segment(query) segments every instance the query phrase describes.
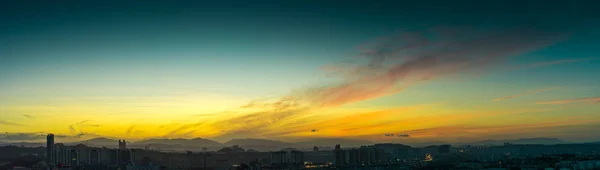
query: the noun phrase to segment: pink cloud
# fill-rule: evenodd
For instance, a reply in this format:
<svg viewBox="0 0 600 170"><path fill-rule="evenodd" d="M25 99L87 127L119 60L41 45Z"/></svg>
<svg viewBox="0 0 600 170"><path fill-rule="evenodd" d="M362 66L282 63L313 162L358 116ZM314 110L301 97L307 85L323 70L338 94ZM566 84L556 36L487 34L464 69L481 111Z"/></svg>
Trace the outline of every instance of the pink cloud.
<svg viewBox="0 0 600 170"><path fill-rule="evenodd" d="M367 47L361 55L370 60L366 64L350 68L344 68L345 75L353 75L350 77L346 77L346 81L337 85L319 88L311 94L312 99L322 106L336 106L375 98L390 94L394 94L411 85L449 75L465 73L488 67L501 62L507 58L548 46L559 40L562 36L542 31L525 28L516 29L484 34L469 34L469 32L452 34L446 34L437 32L429 33L408 33L381 40ZM327 68L331 70L339 71L343 69ZM431 36L432 33L439 36Z"/></svg>

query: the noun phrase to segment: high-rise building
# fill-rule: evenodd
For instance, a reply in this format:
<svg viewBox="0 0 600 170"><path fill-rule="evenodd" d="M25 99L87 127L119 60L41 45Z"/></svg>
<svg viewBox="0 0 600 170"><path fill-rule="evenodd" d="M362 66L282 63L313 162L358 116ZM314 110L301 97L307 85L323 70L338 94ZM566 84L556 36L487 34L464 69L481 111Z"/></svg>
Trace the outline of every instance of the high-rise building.
<svg viewBox="0 0 600 170"><path fill-rule="evenodd" d="M77 150L75 149L70 149L69 152L69 165L73 166L71 167L77 166L79 165L79 161L78 157L79 155Z"/></svg>
<svg viewBox="0 0 600 170"><path fill-rule="evenodd" d="M108 165L113 166L117 166L119 163L119 157L118 157L119 155L118 150L114 149L110 149L108 152L107 157L108 155Z"/></svg>
<svg viewBox="0 0 600 170"><path fill-rule="evenodd" d="M90 149L89 158L89 164L96 164L100 163L100 154L98 150L94 149L92 149L91 151Z"/></svg>
<svg viewBox="0 0 600 170"><path fill-rule="evenodd" d="M119 140L119 149L127 149L126 145L126 141L124 140Z"/></svg>
<svg viewBox="0 0 600 170"><path fill-rule="evenodd" d="M286 152L282 151L278 151L276 152L272 152L271 154L271 158L272 164L283 164L287 163L287 161Z"/></svg>
<svg viewBox="0 0 600 170"><path fill-rule="evenodd" d="M69 163L68 159L68 154L66 146L63 145L65 144L57 143L54 146L54 163L58 165L59 164L67 164Z"/></svg>
<svg viewBox="0 0 600 170"><path fill-rule="evenodd" d="M348 158L348 163L352 165L356 165L360 164L360 151L357 149L350 149L352 150L348 150L347 153L349 155Z"/></svg>
<svg viewBox="0 0 600 170"><path fill-rule="evenodd" d="M55 162L54 156L55 158L54 151L54 134L48 134L47 137L46 154L46 161L49 165Z"/></svg>
<svg viewBox="0 0 600 170"><path fill-rule="evenodd" d="M346 156L344 150L342 150L339 144L335 146L334 152L335 156L335 160L334 160L336 165L341 166L343 166L345 164Z"/></svg>
<svg viewBox="0 0 600 170"><path fill-rule="evenodd" d="M125 166L133 162L132 159L132 152L130 150L124 149L126 150L119 150L118 153L118 164L121 166Z"/></svg>
<svg viewBox="0 0 600 170"><path fill-rule="evenodd" d="M295 164L303 164L304 162L304 152L298 151L293 151L289 152L291 153L291 162Z"/></svg>

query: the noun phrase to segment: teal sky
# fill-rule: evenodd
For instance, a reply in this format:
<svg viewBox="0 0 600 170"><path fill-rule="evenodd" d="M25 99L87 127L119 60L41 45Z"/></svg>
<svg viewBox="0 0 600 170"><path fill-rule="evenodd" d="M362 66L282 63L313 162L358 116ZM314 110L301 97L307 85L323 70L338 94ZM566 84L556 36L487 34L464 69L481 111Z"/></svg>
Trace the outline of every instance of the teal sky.
<svg viewBox="0 0 600 170"><path fill-rule="evenodd" d="M587 98L600 98L600 80L596 75L600 70L600 57L596 48L600 41L599 17L588 4L578 3L547 4L540 1L491 1L481 4L472 1L423 3L335 1L259 1L251 3L235 1L209 2L182 1L178 3L130 2L103 1L94 3L73 1L28 3L16 1L0 2L0 121L9 133L53 132L74 135L67 127L82 121L96 122L97 128L86 128L86 134L137 139L151 137L202 137L226 139L231 135L295 140L307 136L302 128L293 128L314 119L309 116L333 112L326 116L357 115L366 111L435 103L444 104L404 116L393 116L389 119L405 120L415 116L455 114L504 110L541 109L556 109L542 113L530 113L517 116L494 115L482 118L464 119L420 126L389 126L395 131L410 131L416 128L471 127L486 125L505 126L530 122L548 123L567 118L598 117L598 101L560 109L540 103L547 101L577 100ZM187 133L178 134L185 125L197 122L188 115L227 111L258 99L285 96L316 87L327 87L325 91L336 89L337 83L357 85L353 78L369 80L360 89L377 88L377 74L360 77L330 76L322 67L354 60L356 65L367 64L356 57L361 55L361 47L404 32L429 32L437 28L452 28L461 32L447 40L433 38L431 42L458 42L463 38L482 36L480 50L459 43L439 51L431 51L429 44L419 47L420 54L437 55L454 52L458 55L472 55L474 58L446 57L438 64L409 66L416 77L431 73L435 78L425 81L418 80L402 92L353 91L341 96L308 95L310 109L260 126L260 133L243 131L258 125L251 124L230 129L218 129L222 122L238 115L242 122L248 112L207 118L209 130L185 129ZM473 65L447 75L442 70L447 62L488 58L491 54L500 54L492 64ZM582 135L553 134L550 126L535 130L552 137L560 137L575 141L600 140L600 136L581 129ZM372 133L361 132L354 136L337 131L346 124L342 123L324 134L311 137L339 137L376 136L384 131L375 128ZM514 37L494 37L479 33L507 31L518 27ZM509 131L499 131L489 137L527 137L527 134L516 135ZM172 126L159 135L141 132L163 125ZM111 131L136 126L140 125L140 134ZM384 60L389 65L408 63L411 57L404 57L399 61ZM69 117L59 128L50 125L62 116ZM393 79L395 85L412 82L411 78ZM372 128L382 120L353 126ZM595 122L576 123L567 126L597 126ZM107 115L128 119L112 122L105 120ZM161 107L157 110L138 109L139 105ZM497 103L491 100L512 95L518 95ZM494 49L517 50L509 55ZM454 140L453 135L437 136L449 140ZM428 113L439 106L440 113ZM421 134L424 141L432 134ZM281 132L277 128L298 130ZM130 119L147 119L140 123ZM281 123L293 120L297 123ZM505 120L501 124L493 120ZM24 114L37 119L28 119ZM544 38L553 39L546 43ZM271 132L280 135L272 137ZM418 133L414 140L420 140Z"/></svg>

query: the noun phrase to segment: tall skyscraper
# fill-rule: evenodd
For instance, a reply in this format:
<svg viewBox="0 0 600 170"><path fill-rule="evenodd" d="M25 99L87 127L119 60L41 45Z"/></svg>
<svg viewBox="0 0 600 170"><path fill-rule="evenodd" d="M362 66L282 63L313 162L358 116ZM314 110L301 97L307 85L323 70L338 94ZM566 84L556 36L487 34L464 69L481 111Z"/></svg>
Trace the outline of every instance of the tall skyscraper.
<svg viewBox="0 0 600 170"><path fill-rule="evenodd" d="M79 166L79 155L78 150L74 149L71 149L69 152L69 163L72 167Z"/></svg>
<svg viewBox="0 0 600 170"><path fill-rule="evenodd" d="M46 161L48 164L49 165L55 162L54 159L54 134L49 134L48 133L47 138L46 155L47 159Z"/></svg>
<svg viewBox="0 0 600 170"><path fill-rule="evenodd" d="M338 143L335 147L334 151L335 159L335 161L334 159L336 165L339 166L343 166L345 163L345 156L346 158L344 150L343 151Z"/></svg>
<svg viewBox="0 0 600 170"><path fill-rule="evenodd" d="M126 145L126 141L124 140L119 140L119 149L124 150L122 149L127 149Z"/></svg>
<svg viewBox="0 0 600 170"><path fill-rule="evenodd" d="M100 154L98 150L94 149L92 149L91 151L90 149L89 158L89 164L96 164L100 163Z"/></svg>

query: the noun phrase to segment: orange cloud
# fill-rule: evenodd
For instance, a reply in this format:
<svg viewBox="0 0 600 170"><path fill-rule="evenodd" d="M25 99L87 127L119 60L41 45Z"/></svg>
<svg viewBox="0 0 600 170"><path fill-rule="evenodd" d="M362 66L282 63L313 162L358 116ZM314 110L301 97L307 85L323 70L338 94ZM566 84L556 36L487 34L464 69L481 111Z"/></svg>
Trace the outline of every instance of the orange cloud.
<svg viewBox="0 0 600 170"><path fill-rule="evenodd" d="M272 136L299 137L314 137L318 136L337 137L354 137L358 136L381 135L389 133L398 134L407 134L412 136L412 129L418 128L439 127L445 127L450 125L485 117L513 114L534 113L549 111L551 109L523 109L511 110L489 111L470 111L457 113L453 112L443 112L433 115L419 115L430 110L438 110L437 108L431 109L432 105L415 105L411 106L361 113L356 113L349 116L340 117L321 120L313 120L297 126L280 128L275 132L266 132L265 135ZM319 133L311 133L310 129L318 129ZM445 135L436 133L436 135Z"/></svg>
<svg viewBox="0 0 600 170"><path fill-rule="evenodd" d="M539 93L551 90L557 89L557 87L551 87L549 88L545 88L533 90L517 94L503 97L497 98L492 101L496 101L495 102L504 100L511 99L523 96L536 94Z"/></svg>
<svg viewBox="0 0 600 170"><path fill-rule="evenodd" d="M600 97L598 98L588 98L576 99L564 100L552 101L538 102L535 104L543 104L541 105L550 104L561 104L578 103L600 103Z"/></svg>
<svg viewBox="0 0 600 170"><path fill-rule="evenodd" d="M353 75L344 82L338 85L316 88L311 91L310 97L321 106L336 106L375 98L390 94L394 94L411 85L444 76L461 73L487 67L497 63L508 57L520 54L547 46L558 40L562 36L538 30L527 28L517 28L517 29L483 35L459 34L445 34L439 33L438 37L432 38L426 33L409 33L385 39L370 46L363 52L363 56L369 60L365 65L347 68L337 68L330 66L324 68L338 72L345 70L343 75Z"/></svg>
<svg viewBox="0 0 600 170"><path fill-rule="evenodd" d="M410 134L412 138L434 138L438 140L443 140L454 139L459 136L462 137L477 137L480 139L483 137L488 138L491 136L518 134L528 133L533 134L538 133L545 129L569 126L581 125L582 124L597 123L599 122L587 117L579 117L579 119L573 118L569 120L559 121L553 121L538 123L527 124L509 125L482 126L480 125L460 125L440 126L408 130L407 130L402 133ZM387 139L385 138L379 137L379 139Z"/></svg>
<svg viewBox="0 0 600 170"><path fill-rule="evenodd" d="M449 75L464 73L496 64L508 57L520 54L553 44L563 36L542 30L521 27L519 28L484 34L473 34L471 30L460 33L434 32L435 36L428 32L406 33L396 36L385 38L366 47L360 57L368 62L361 64L348 63L346 67L336 67L324 66L322 69L343 73L339 84L314 87L298 91L274 101L254 101L240 108L228 118L213 120L196 124L183 125L173 131L172 135L184 133L188 134L205 127L218 127L214 133L223 136L234 136L238 137L267 135L285 135L307 129L306 125L313 127L327 128L342 123L346 130L335 128L330 133L334 135L342 135L352 133L352 128L372 127L372 131L382 131L388 125L399 126L397 120L385 120L385 118L396 117L392 115L395 111L389 111L370 113L363 115L352 116L318 124L308 121L313 119L310 115L316 111L349 103L358 102L397 93L413 85ZM452 117L433 117L429 119L440 122L447 121ZM415 123L420 121L416 119L407 123ZM456 118L469 118L465 116Z"/></svg>

